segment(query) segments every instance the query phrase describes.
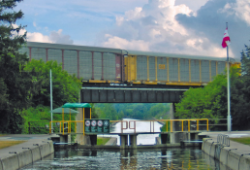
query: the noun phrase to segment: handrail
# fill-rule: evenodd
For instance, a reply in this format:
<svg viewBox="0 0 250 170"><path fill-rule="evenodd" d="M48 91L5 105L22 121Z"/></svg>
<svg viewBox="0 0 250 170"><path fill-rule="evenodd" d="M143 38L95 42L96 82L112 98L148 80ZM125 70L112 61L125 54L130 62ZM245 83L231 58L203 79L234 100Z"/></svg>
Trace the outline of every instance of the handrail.
<svg viewBox="0 0 250 170"><path fill-rule="evenodd" d="M184 122L187 122L188 125L187 126L188 129L187 129L190 133L191 129L191 122L196 122L196 130L198 131L200 130L200 126L204 126L204 124L200 124L200 122L205 121L206 121L206 131L209 131L209 119L205 118L201 118L203 119L165 119L157 120L155 121L165 122L166 124L166 131L167 133L170 125L170 132L174 132L173 128L174 126L174 122L181 122L181 131L184 131Z"/></svg>
<svg viewBox="0 0 250 170"><path fill-rule="evenodd" d="M155 121L162 122L166 123L166 132L174 132L176 131L189 132L194 130L199 131L203 130L207 131L211 130L209 128L209 119L205 118L201 118L203 119L165 119L145 120L142 121L149 121L150 123L150 132L155 132L154 125L154 123ZM80 123L84 125L85 122L82 120L71 120L67 121L63 120L53 120L55 121L50 121L49 128L49 133L53 132L52 131L51 127L52 123L57 123L57 127L59 128L59 133L65 134L66 133L72 133L72 131L77 132L77 124ZM138 121L133 120L129 121L125 120L110 120L111 123L115 123L120 122L121 124L121 132L122 134L125 129L134 129L135 134L136 132L136 122ZM175 130L174 127L174 122L180 122L179 127L178 125L179 130ZM131 122L134 122L134 127L131 126ZM72 125L73 123L74 129L71 129ZM64 127L68 127L67 131L64 131L67 129ZM124 123L125 121L125 125L124 127ZM207 127L205 128L203 127L205 126ZM205 129L202 129L201 127L202 127ZM153 128L152 126L153 124ZM59 127L60 125L60 129Z"/></svg>

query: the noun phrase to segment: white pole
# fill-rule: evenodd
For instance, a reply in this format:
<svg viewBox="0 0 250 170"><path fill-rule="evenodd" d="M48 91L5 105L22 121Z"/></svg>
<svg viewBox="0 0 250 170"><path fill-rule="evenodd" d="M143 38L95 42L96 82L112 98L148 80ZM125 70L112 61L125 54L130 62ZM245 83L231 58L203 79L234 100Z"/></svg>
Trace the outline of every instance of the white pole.
<svg viewBox="0 0 250 170"><path fill-rule="evenodd" d="M228 125L227 128L228 132L232 131L231 130L231 118L230 103L230 82L229 69L230 71L229 62L229 55L228 44L227 46L227 95L228 105L228 109L227 124ZM227 24L226 22L226 27L228 28Z"/></svg>
<svg viewBox="0 0 250 170"><path fill-rule="evenodd" d="M52 83L52 71L50 68L50 99L51 105L50 103L51 107L51 133L53 133L53 122L52 124L53 118L53 112L52 114L53 106L53 98Z"/></svg>

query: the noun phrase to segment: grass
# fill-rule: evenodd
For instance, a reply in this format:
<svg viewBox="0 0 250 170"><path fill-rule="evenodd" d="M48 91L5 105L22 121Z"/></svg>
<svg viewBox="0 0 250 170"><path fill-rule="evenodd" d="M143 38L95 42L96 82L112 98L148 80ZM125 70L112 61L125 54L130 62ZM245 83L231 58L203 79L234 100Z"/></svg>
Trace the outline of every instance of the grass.
<svg viewBox="0 0 250 170"><path fill-rule="evenodd" d="M97 137L97 145L105 145L110 139L111 138L105 137Z"/></svg>
<svg viewBox="0 0 250 170"><path fill-rule="evenodd" d="M230 138L230 140L241 143L243 144L250 145L250 137L245 137L243 138Z"/></svg>
<svg viewBox="0 0 250 170"><path fill-rule="evenodd" d="M11 146L19 144L24 142L26 141L0 141L0 149L6 148Z"/></svg>

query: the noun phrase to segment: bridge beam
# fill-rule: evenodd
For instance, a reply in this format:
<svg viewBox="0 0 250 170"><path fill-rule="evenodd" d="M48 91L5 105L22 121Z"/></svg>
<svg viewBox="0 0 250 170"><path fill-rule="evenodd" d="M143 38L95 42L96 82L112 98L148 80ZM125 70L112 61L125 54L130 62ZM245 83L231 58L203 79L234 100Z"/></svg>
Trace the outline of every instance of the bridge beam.
<svg viewBox="0 0 250 170"><path fill-rule="evenodd" d="M175 103L179 102L180 98L180 96L188 89L184 89L152 88L127 88L129 87L124 88L118 87L119 88L113 87L82 87L81 92L81 102L86 103Z"/></svg>

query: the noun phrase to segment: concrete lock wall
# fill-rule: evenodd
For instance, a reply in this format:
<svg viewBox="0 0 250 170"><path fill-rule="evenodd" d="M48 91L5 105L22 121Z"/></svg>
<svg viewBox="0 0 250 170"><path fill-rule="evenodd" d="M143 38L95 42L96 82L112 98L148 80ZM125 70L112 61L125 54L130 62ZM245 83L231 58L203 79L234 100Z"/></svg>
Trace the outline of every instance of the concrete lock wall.
<svg viewBox="0 0 250 170"><path fill-rule="evenodd" d="M21 152L13 153L13 155L10 154L10 156L3 158L0 159L0 170L16 170L22 167L32 163L45 157L53 153L54 153L54 149L52 141L50 141L50 142L36 146L32 146L32 148L28 149L23 149L23 151Z"/></svg>
<svg viewBox="0 0 250 170"><path fill-rule="evenodd" d="M224 147L223 149L222 147L219 157L220 165L221 169L225 169L226 166L232 169L233 170L243 170L250 169L250 156L249 154L245 154L238 151L237 152L237 148ZM203 138L202 150L211 157L214 158L215 156L215 147L217 144L215 141L210 138L205 138L204 140Z"/></svg>

